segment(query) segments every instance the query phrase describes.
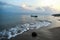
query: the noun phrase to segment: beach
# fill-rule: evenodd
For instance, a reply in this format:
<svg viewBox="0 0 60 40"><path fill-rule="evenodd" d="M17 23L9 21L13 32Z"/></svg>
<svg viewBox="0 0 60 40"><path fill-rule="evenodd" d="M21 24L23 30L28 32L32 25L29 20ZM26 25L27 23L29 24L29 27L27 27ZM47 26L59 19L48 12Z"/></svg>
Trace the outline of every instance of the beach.
<svg viewBox="0 0 60 40"><path fill-rule="evenodd" d="M60 40L60 25L59 25L56 23L60 23L59 22L55 23L54 27L53 25L51 25L48 27L43 28L45 27L41 28L37 29L39 30L33 29L35 30L30 30L26 32L25 32L22 34L10 39L11 40ZM36 37L32 37L32 33L35 32L37 33L37 36ZM59 26L56 26L57 25Z"/></svg>

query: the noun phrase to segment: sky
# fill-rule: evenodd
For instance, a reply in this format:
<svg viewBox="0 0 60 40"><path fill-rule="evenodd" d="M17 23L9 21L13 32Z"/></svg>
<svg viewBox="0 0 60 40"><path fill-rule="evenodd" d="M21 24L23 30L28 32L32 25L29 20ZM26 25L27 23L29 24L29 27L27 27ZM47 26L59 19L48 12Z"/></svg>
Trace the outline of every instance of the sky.
<svg viewBox="0 0 60 40"><path fill-rule="evenodd" d="M25 8L30 9L29 7L31 7L33 10L35 7L47 7L47 6L54 9L58 11L60 11L60 0L0 0L0 1L8 3L8 4L13 4L13 5L21 6ZM32 7L31 7L32 6Z"/></svg>

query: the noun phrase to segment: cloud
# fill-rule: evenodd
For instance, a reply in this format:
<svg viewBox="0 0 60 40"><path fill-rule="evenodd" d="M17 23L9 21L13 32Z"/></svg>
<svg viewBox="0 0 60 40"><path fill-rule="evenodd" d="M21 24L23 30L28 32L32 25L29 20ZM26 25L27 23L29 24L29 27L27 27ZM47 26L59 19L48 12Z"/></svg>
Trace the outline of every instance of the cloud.
<svg viewBox="0 0 60 40"><path fill-rule="evenodd" d="M52 8L48 7L36 7L35 10L36 10L35 13L42 14L50 14L48 15L55 13L53 9L52 11Z"/></svg>
<svg viewBox="0 0 60 40"><path fill-rule="evenodd" d="M28 5L24 3L25 4L20 5L25 9L30 10L35 10L35 6L29 5Z"/></svg>
<svg viewBox="0 0 60 40"><path fill-rule="evenodd" d="M47 6L43 7L31 5L26 4L28 3L24 3L20 6L26 10L33 11L35 13L49 13L47 14L52 13L53 13L53 9L52 11L50 7L45 7Z"/></svg>
<svg viewBox="0 0 60 40"><path fill-rule="evenodd" d="M35 7L37 6L28 5L25 3L20 6L13 5L7 4L3 3L5 4L1 3L4 5L5 5L5 7L3 6L6 10L9 9L9 11L12 11L13 8L14 13L16 11L22 13L31 13L29 14L34 13L39 14L37 13L42 14L51 14L55 11L53 10L49 7L37 7L39 6ZM6 6L7 6L7 7L6 8ZM9 6L10 6L10 7L9 8ZM16 9L16 10L15 11L15 9Z"/></svg>
<svg viewBox="0 0 60 40"><path fill-rule="evenodd" d="M55 13L53 9L52 11L52 8L48 7L36 7L31 5L23 4L22 3L22 8L23 8L28 11L30 11L30 13L33 12L34 13L36 13L39 14L37 13L42 14L51 14Z"/></svg>

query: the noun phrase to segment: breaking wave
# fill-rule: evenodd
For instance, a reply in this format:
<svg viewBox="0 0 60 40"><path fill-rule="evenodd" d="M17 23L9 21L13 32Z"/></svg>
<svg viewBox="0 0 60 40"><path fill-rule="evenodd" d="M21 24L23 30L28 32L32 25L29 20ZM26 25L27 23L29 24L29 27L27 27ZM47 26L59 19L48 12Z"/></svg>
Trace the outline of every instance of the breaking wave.
<svg viewBox="0 0 60 40"><path fill-rule="evenodd" d="M7 30L6 29L0 32L0 40L4 38L10 39L11 38L23 33L23 32L27 31L31 29L31 30L34 29L38 29L38 28L47 26L51 24L51 22L49 21L36 21L38 22L30 23L26 23L22 25L17 25L14 27Z"/></svg>

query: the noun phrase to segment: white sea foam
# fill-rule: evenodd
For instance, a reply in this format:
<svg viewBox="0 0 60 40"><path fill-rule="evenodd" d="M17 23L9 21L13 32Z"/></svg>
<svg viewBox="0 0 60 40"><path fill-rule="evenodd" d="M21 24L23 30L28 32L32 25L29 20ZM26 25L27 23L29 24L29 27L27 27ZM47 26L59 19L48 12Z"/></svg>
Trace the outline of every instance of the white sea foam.
<svg viewBox="0 0 60 40"><path fill-rule="evenodd" d="M27 23L20 26L16 25L16 27L12 28L11 28L8 30L6 30L6 29L1 32L0 33L0 40L3 38L5 38L9 39L18 35L21 34L26 31L32 29L30 30L35 29L37 29L41 27L49 26L51 23L50 21L45 21L39 22L40 21L32 23Z"/></svg>

